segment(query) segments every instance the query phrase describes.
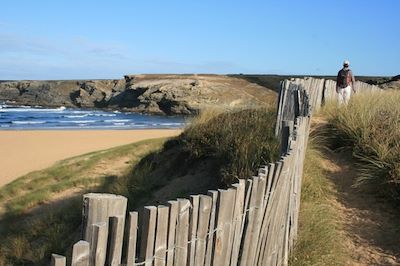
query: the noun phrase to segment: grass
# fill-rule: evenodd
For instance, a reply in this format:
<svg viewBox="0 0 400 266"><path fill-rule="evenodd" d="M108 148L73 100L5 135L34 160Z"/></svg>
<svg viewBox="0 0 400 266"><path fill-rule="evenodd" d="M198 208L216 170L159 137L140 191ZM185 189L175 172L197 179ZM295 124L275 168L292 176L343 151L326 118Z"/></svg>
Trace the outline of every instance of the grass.
<svg viewBox="0 0 400 266"><path fill-rule="evenodd" d="M168 195L171 199L177 196L186 196L197 193L203 193L210 189L225 187L241 178L248 178L254 175L259 166L277 160L279 155L279 141L274 137L275 111L264 109L249 109L232 111L209 110L201 113L184 131L181 135L166 142L162 150L156 153L151 154L142 160L133 171L128 183L130 202L135 202L139 205L155 203L151 201L152 193L171 184L176 180L189 180L184 187L180 182L179 194L175 189ZM139 200L142 195L148 195L148 199L143 202Z"/></svg>
<svg viewBox="0 0 400 266"><path fill-rule="evenodd" d="M367 185L374 187L377 192L397 201L400 199L400 103L400 92L396 91L385 91L378 93L355 95L347 106L338 107L333 104L327 106L322 112L327 118L329 126L325 134L330 138L333 148L347 148L351 150L359 165L360 171L359 175L354 185L360 187Z"/></svg>
<svg viewBox="0 0 400 266"><path fill-rule="evenodd" d="M317 148L322 146L315 139L310 138L306 154L302 186L301 203L299 219L299 231L294 251L291 256L290 261L290 265L294 266L323 265L344 265L347 255L343 244L341 235L342 233L340 225L337 220L337 214L332 202L335 198L333 184L329 180L323 167L321 166L324 159L323 154Z"/></svg>
<svg viewBox="0 0 400 266"><path fill-rule="evenodd" d="M274 136L275 118L275 112L271 110L261 109L249 109L230 112L214 116L207 114L203 114L197 122L192 123L190 127L186 129L182 137L182 142L190 152L190 156L195 159L200 159L206 157L210 157L220 162L219 173L220 180L226 184L230 184L234 182L238 179L248 178L255 174L255 170L261 165L278 160L279 142Z"/></svg>
<svg viewBox="0 0 400 266"><path fill-rule="evenodd" d="M137 162L144 156L150 152L161 148L165 139L157 139L139 142L102 151L94 152L64 160L47 169L30 173L5 186L0 189L0 207L1 211L0 223L0 265L43 265L47 263L51 253L67 254L71 251L72 244L79 240L80 234L82 194L91 191L98 191L122 194L127 195L127 176ZM127 162L118 169L119 173L111 175L103 174L103 166L119 160ZM62 193L66 193L66 198L56 198ZM71 189L76 193L68 194Z"/></svg>
<svg viewBox="0 0 400 266"><path fill-rule="evenodd" d="M248 178L255 174L260 165L275 161L279 158L279 141L274 137L275 112L269 109L246 109L229 111L209 110L201 113L184 131L181 135L165 142L161 140L154 140L137 143L99 152L92 153L65 160L45 170L29 174L0 189L0 207L3 211L0 221L0 238L4 241L0 242L0 264L24 265L28 264L41 265L47 262L51 253L56 253L70 255L72 244L79 240L81 217L81 194L90 191L111 192L127 196L130 210L139 208L147 204L157 204L167 200L204 192L210 189L227 186L239 178ZM125 170L117 175L103 175L97 168L106 165L112 166L120 158L127 161ZM78 196L65 200L51 201L61 193L79 187Z"/></svg>

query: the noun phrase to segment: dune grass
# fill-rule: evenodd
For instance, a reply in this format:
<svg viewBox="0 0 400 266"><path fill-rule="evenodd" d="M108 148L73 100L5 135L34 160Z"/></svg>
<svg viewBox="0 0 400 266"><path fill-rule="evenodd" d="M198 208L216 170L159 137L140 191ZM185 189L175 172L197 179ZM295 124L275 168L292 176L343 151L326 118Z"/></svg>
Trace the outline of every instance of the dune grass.
<svg viewBox="0 0 400 266"><path fill-rule="evenodd" d="M160 149L165 139L156 139L139 142L105 150L86 154L61 161L49 168L43 170L30 173L5 186L0 189L0 241L0 265L44 265L48 262L50 253L69 254L73 243L79 240L80 234L82 195L87 192L107 192L127 195L127 175L141 158L150 152ZM122 166L111 174L107 174L107 166L119 160L123 161Z"/></svg>
<svg viewBox="0 0 400 266"><path fill-rule="evenodd" d="M397 201L400 200L400 91L383 91L382 92L366 94L356 94L347 106L342 106L338 107L332 104L324 108L323 113L326 117L329 125L326 134L334 148L347 148L351 150L358 163L359 175L354 185L360 187L367 185L374 187L377 192Z"/></svg>
<svg viewBox="0 0 400 266"><path fill-rule="evenodd" d="M255 174L260 165L275 161L279 158L279 141L274 137L275 117L275 112L270 109L251 109L224 111L217 109L211 109L201 112L190 124L181 135L167 141L159 152L150 154L139 163L128 180L129 196L129 201L138 204L154 204L152 193L169 185L175 180L192 179L191 183L175 188L169 196L171 200L176 197L186 197L191 194L206 193L208 189L216 189L226 187L238 179L249 178ZM143 195L148 195L148 199L144 199Z"/></svg>
<svg viewBox="0 0 400 266"><path fill-rule="evenodd" d="M201 114L198 120L191 124L182 135L182 142L186 149L190 150L190 156L197 160L206 157L210 157L220 162L220 167L219 175L222 182L226 184L230 184L238 179L248 178L255 174L255 170L261 165L276 161L279 155L279 143L274 134L276 114L274 110L261 108L259 109L247 109L228 112L218 115L206 113Z"/></svg>
<svg viewBox="0 0 400 266"><path fill-rule="evenodd" d="M200 187L210 181L217 187L226 186L240 178L248 178L255 174L259 166L279 159L279 141L274 137L275 113L272 109L252 109L221 111L215 109L202 112L184 131L181 135L165 142L161 140L146 141L99 152L92 153L65 160L45 170L29 174L0 189L0 207L3 211L0 221L0 238L4 239L0 246L0 265L8 263L14 265L34 264L38 265L47 263L51 252L69 255L73 243L79 240L81 217L81 195L86 192L110 192L128 196L129 209L138 209L146 202L158 203L159 198L153 194L177 179L187 178L200 186L189 184L190 190L182 187L173 187L167 198L186 197L190 193L202 193L211 187ZM126 169L117 175L104 175L97 168L106 165L113 166L121 158L126 161ZM79 187L78 195L66 201L58 200L52 203L52 198ZM38 216L38 206L40 211Z"/></svg>
<svg viewBox="0 0 400 266"><path fill-rule="evenodd" d="M323 265L344 265L347 256L345 248L342 241L342 235L341 226L337 220L337 214L332 202L335 197L333 185L328 178L324 169L321 165L324 157L320 149L324 146L315 138L310 138L306 154L302 186L301 202L299 218L299 231L294 251L291 255L290 261L290 265L294 266Z"/></svg>

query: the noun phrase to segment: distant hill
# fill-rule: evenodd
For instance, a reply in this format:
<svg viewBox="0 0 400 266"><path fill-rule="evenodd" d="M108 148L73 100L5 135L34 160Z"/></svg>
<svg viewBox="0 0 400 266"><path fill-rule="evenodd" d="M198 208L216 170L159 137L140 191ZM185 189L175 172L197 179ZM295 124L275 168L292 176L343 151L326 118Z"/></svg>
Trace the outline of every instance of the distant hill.
<svg viewBox="0 0 400 266"><path fill-rule="evenodd" d="M201 109L216 105L227 108L234 107L263 105L275 100L276 96L275 92L263 86L233 76L213 75L126 75L124 79L106 80L77 80L55 81L0 81L0 101L21 105L37 105L49 107L60 106L90 108L100 108L156 114L177 115L189 115L197 113Z"/></svg>

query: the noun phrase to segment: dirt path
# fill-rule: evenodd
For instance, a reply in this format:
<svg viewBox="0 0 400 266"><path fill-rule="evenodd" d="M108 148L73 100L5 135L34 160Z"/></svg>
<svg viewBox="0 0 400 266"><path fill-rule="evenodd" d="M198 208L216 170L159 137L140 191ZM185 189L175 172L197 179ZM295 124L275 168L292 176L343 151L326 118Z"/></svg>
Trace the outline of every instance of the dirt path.
<svg viewBox="0 0 400 266"><path fill-rule="evenodd" d="M343 224L345 239L343 239L351 258L346 264L349 265L400 265L400 213L393 206L372 194L352 187L356 174L355 167L350 155L345 153L341 153L327 152L323 167L325 168L329 177L335 185L337 192L337 199L334 203L337 210L339 221Z"/></svg>

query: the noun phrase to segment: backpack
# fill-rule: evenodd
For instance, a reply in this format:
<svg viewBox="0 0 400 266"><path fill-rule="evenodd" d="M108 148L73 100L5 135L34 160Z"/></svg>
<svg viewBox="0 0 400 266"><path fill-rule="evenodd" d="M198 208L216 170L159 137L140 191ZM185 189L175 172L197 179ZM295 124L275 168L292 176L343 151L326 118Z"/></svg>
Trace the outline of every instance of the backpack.
<svg viewBox="0 0 400 266"><path fill-rule="evenodd" d="M338 80L337 78L338 86L342 88L343 88L347 87L350 83L349 78L349 73L350 69L341 69L338 74Z"/></svg>

